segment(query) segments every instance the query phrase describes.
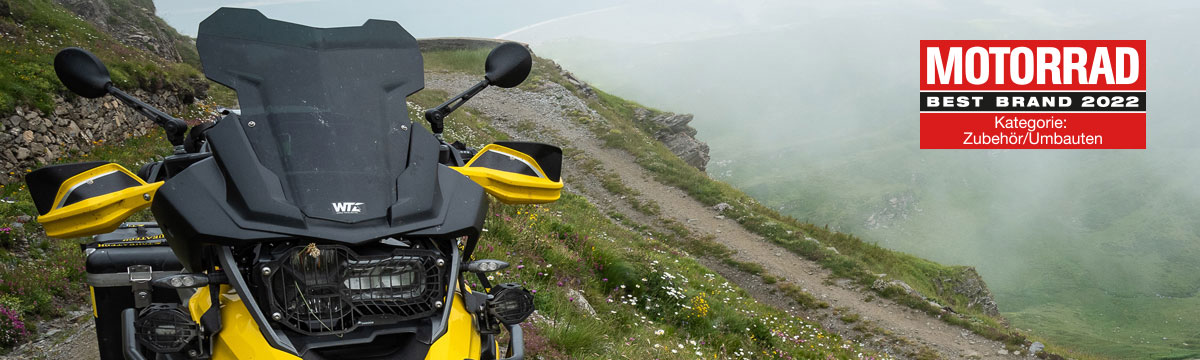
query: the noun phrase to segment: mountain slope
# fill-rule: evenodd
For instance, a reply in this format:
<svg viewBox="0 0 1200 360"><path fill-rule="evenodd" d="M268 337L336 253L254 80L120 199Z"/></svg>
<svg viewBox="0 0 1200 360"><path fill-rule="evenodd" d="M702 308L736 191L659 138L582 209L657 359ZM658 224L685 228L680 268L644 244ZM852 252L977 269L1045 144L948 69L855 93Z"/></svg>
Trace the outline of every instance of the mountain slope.
<svg viewBox="0 0 1200 360"><path fill-rule="evenodd" d="M998 356L999 350L1024 352L1028 343L1023 336L1003 326L990 295L972 268L944 266L863 243L852 236L835 233L783 217L758 205L750 198L684 164L648 135L648 124L635 124L637 111L654 111L586 87L549 61L538 58L532 80L517 89L483 93L466 105L473 123L484 117L489 125L517 139L566 144L568 187L582 194L623 224L653 234L690 253L732 279L749 273L759 275L738 282L745 289L763 288L755 295L762 301L792 307L779 293L811 298L811 293L830 300L834 309L824 311L801 311L796 314L828 320L833 316L870 317L877 329L886 329L921 346L907 347L904 355L939 354L950 359L969 355ZM427 66L439 70L427 75L427 88L451 92L470 85L478 71L461 65L481 62L486 50L451 50L426 54ZM933 316L916 315L890 301L875 300L877 296L890 296ZM1004 342L987 342L960 328L940 323L937 317ZM857 331L843 331L846 336L872 337L861 325ZM735 205L723 213L709 208L720 201ZM478 131L464 131L469 141ZM838 321L825 321L828 328L836 327ZM943 313L947 308L962 314Z"/></svg>

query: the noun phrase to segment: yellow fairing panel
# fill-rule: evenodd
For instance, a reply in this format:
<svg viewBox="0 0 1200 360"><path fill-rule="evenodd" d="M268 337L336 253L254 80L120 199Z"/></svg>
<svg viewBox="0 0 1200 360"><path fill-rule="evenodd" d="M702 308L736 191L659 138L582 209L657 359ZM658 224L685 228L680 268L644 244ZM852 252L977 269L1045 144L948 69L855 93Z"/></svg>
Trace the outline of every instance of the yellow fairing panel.
<svg viewBox="0 0 1200 360"><path fill-rule="evenodd" d="M164 183L160 182L147 184L135 175L119 165L110 163L85 171L70 178L61 185L53 204L63 204L65 199L73 189L98 177L117 172L122 173L136 181L140 185L85 199L63 206L54 208L37 219L44 227L47 235L51 237L66 238L85 236L114 231L130 215L147 207L152 203L156 190Z"/></svg>
<svg viewBox="0 0 1200 360"><path fill-rule="evenodd" d="M447 332L431 346L430 350L426 357L427 360L449 360L478 359L482 351L481 339L474 323L474 317L466 311L461 297L456 293L449 319Z"/></svg>
<svg viewBox="0 0 1200 360"><path fill-rule="evenodd" d="M299 360L300 358L296 356L272 347L261 333L258 326L237 294L229 289L229 285L220 285L221 292L220 301L222 305L220 311L222 328L213 345L213 360L240 360L251 359L274 360ZM207 287L201 289L189 299L188 308L194 321L199 323L200 317L208 308L211 302Z"/></svg>
<svg viewBox="0 0 1200 360"><path fill-rule="evenodd" d="M474 181L502 202L510 204L529 204L546 203L556 201L560 196L563 185L561 181L552 181L545 177L545 173L534 159L524 153L496 144L490 144L481 149L475 157L463 167L451 167ZM489 153L501 153L526 164L538 176L534 176L480 166L476 166L476 161Z"/></svg>
<svg viewBox="0 0 1200 360"><path fill-rule="evenodd" d="M212 360L241 360L252 359L275 360L299 360L300 358L272 347L267 342L247 309L235 292L231 291L229 285L221 285L221 311L222 329L214 343ZM472 317L466 310L460 296L456 294L449 320L449 326L446 333L432 345L426 359L433 360L448 360L477 359L481 353L481 342ZM210 305L210 296L207 287L199 289L190 299L188 306L193 321L199 323L200 318Z"/></svg>

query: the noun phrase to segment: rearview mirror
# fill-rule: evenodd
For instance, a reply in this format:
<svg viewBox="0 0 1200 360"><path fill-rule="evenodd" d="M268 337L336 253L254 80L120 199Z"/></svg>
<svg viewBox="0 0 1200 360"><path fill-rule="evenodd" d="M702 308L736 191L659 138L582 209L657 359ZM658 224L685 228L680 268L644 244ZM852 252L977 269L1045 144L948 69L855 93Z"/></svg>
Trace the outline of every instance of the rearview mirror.
<svg viewBox="0 0 1200 360"><path fill-rule="evenodd" d="M515 42L507 42L498 46L489 53L485 63L486 77L488 84L504 88L509 88L517 86L527 78L531 70L532 64L532 54L522 45Z"/></svg>
<svg viewBox="0 0 1200 360"><path fill-rule="evenodd" d="M105 65L92 53L77 47L72 47L61 50L54 58L54 69L59 79L70 91L87 98L96 98L106 95L111 81L109 72Z"/></svg>

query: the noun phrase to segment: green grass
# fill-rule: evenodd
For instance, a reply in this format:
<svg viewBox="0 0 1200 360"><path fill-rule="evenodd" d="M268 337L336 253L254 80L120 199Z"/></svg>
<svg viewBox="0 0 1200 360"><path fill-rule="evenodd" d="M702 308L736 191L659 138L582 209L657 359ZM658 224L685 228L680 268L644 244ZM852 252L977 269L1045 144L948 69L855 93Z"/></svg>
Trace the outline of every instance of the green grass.
<svg viewBox="0 0 1200 360"><path fill-rule="evenodd" d="M559 202L538 206L494 205L486 223L487 232L475 257L505 259L514 266L494 277L496 282L518 281L536 292L537 320L525 325L538 338L527 336L529 343L546 345L527 349L531 356L582 358L614 358L631 357L678 358L713 357L776 357L785 355L801 358L826 357L844 358L857 356L858 345L834 335L817 330L813 325L756 302L747 294L668 243L627 230L613 222L579 195L565 194ZM597 313L595 317L588 315L570 294L582 294ZM791 341L793 336L800 336L803 342Z"/></svg>
<svg viewBox="0 0 1200 360"><path fill-rule="evenodd" d="M491 49L483 48L476 49L435 51L423 52L425 71L462 73L474 76L482 79L484 74L484 61Z"/></svg>
<svg viewBox="0 0 1200 360"><path fill-rule="evenodd" d="M12 113L16 106L32 106L46 113L52 109L54 94L70 96L59 82L53 70L53 58L59 49L71 46L82 47L96 54L108 67L114 83L124 90L142 89L153 91L169 89L194 95L200 93L190 84L201 79L200 71L188 64L167 62L143 51L122 45L109 35L99 31L67 10L49 0L10 0L9 4L12 15L7 17L0 16L0 74L0 115Z"/></svg>

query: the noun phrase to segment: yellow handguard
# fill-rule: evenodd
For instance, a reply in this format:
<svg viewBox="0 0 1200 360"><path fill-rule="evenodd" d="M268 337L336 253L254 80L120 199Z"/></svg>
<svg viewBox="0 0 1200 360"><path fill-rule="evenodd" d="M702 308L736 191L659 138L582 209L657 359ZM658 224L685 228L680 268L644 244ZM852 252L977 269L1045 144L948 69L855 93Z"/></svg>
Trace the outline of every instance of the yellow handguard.
<svg viewBox="0 0 1200 360"><path fill-rule="evenodd" d="M522 152L496 144L489 144L482 149L463 167L451 167L477 183L503 203L514 204L533 204L553 202L560 197L563 184L561 180L551 180L533 158Z"/></svg>
<svg viewBox="0 0 1200 360"><path fill-rule="evenodd" d="M157 182L148 184L118 164L108 163L79 173L66 179L59 186L50 210L36 219L42 224L48 236L59 238L79 237L114 231L128 216L151 205L156 191L164 182Z"/></svg>

